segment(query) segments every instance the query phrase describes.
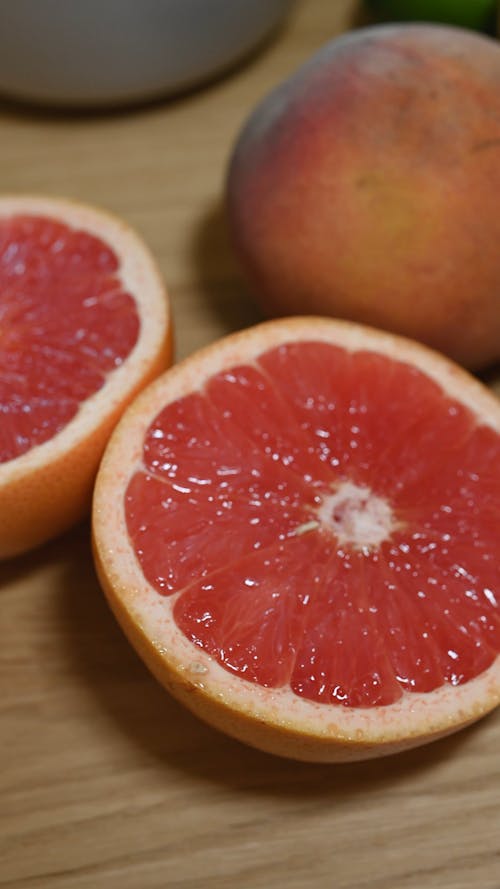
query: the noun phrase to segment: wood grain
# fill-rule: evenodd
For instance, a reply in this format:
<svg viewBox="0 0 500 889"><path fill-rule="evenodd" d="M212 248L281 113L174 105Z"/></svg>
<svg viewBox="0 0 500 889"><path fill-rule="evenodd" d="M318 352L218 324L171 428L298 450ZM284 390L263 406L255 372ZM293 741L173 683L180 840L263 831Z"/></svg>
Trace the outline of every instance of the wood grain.
<svg viewBox="0 0 500 889"><path fill-rule="evenodd" d="M377 762L339 767L313 766L282 761L241 746L196 721L157 686L127 644L106 607L93 572L86 524L28 557L0 566L2 685L0 699L2 759L0 824L0 886L16 889L164 889L237 889L324 887L339 889L498 889L500 882L498 791L499 715L426 749ZM221 208L221 190L230 146L247 112L257 100L323 42L351 25L357 15L353 2L309 0L300 4L274 42L228 77L182 99L114 115L67 115L31 112L5 104L0 109L0 181L2 191L59 193L102 205L122 215L144 234L159 260L172 295L179 357L227 332L259 318L236 270L226 239ZM498 375L491 374L488 381L498 388Z"/></svg>

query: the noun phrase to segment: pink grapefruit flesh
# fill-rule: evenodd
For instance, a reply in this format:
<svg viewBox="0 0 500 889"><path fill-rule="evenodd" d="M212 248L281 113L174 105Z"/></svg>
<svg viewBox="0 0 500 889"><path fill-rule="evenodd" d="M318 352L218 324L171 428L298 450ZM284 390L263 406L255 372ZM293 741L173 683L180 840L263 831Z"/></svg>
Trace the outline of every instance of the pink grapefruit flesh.
<svg viewBox="0 0 500 889"><path fill-rule="evenodd" d="M153 638L171 673L177 647L200 668L201 715L221 725L205 707L207 696L217 696L250 719L255 700L261 722L295 725L296 745L276 745L226 719L223 728L261 747L307 758L339 758L339 734L348 756L369 755L417 743L460 726L498 703L498 657L500 650L500 586L498 530L500 515L500 408L495 399L446 360L407 341L337 322L307 320L266 324L198 360L196 356L154 385L120 426L105 459L96 497L97 555L104 584L119 615L125 605L125 626L130 635L130 614ZM308 749L293 712L318 720L318 749ZM159 676L182 698L179 686L144 649L144 639L137 646ZM120 550L103 498L105 494L120 512ZM120 564L125 548L138 586L127 594L126 566ZM123 471L118 483L107 476L119 462ZM335 721L328 754L328 722ZM197 695L186 702L197 711Z"/></svg>
<svg viewBox="0 0 500 889"><path fill-rule="evenodd" d="M85 231L74 229L56 219L41 216L19 215L0 220L0 290L1 294L0 375L0 400L2 421L0 444L0 462L11 460L53 437L75 416L81 403L101 388L108 374L123 363L138 339L139 319L134 300L125 290L117 274L119 262L115 252L100 239Z"/></svg>
<svg viewBox="0 0 500 889"><path fill-rule="evenodd" d="M102 453L114 425L135 394L170 364L171 328L167 295L153 259L145 244L125 223L101 210L60 199L25 195L0 197L0 559L19 554L61 533L89 510L95 476Z"/></svg>

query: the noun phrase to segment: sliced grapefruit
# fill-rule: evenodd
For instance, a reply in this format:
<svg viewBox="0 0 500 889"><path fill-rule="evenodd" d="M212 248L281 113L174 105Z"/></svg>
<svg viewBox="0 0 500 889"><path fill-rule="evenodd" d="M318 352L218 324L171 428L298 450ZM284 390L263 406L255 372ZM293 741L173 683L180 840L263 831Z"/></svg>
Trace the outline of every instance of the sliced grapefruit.
<svg viewBox="0 0 500 889"><path fill-rule="evenodd" d="M96 565L105 592L127 635L161 682L200 717L239 739L271 752L301 759L328 761L371 757L417 745L451 732L489 712L500 700L500 582L498 529L500 517L500 404L488 390L448 360L413 342L351 324L317 318L269 322L215 343L163 375L138 397L116 428L101 465L95 490L93 522Z"/></svg>
<svg viewBox="0 0 500 889"><path fill-rule="evenodd" d="M29 197L2 197L0 207L0 557L9 557L35 546L66 529L90 508L92 489L100 457L110 433L122 411L138 390L169 365L170 355L170 318L166 293L150 253L141 240L124 223L96 209L61 200Z"/></svg>

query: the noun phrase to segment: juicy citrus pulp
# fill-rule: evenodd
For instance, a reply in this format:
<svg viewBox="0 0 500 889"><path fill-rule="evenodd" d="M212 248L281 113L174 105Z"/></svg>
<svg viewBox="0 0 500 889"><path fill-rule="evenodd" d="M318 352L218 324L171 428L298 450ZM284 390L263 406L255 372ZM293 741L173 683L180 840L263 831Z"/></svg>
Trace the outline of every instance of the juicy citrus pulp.
<svg viewBox="0 0 500 889"><path fill-rule="evenodd" d="M0 462L11 460L55 435L75 416L81 402L101 388L107 375L122 363L138 340L139 320L134 300L124 289L117 273L119 262L115 252L100 239L85 231L75 229L60 221L43 216L18 215L0 219L0 290L1 294L0 373L0 407L2 419L0 446Z"/></svg>
<svg viewBox="0 0 500 889"><path fill-rule="evenodd" d="M418 369L366 351L351 354L329 343L301 342L268 350L254 364L230 368L206 381L204 391L176 400L155 417L146 432L142 464L127 487L126 510L129 534L147 579L159 594L177 593L173 617L184 634L228 669L270 687L289 683L297 694L316 700L359 706L393 703L404 691L430 691L446 681L458 685L489 666L500 650L497 523L500 518L500 436L447 396Z"/></svg>
<svg viewBox="0 0 500 889"><path fill-rule="evenodd" d="M170 350L170 320L165 292L149 252L137 236L120 221L96 209L57 199L28 197L0 197L0 557L13 555L54 536L82 516L89 507L93 482L102 451L115 422L135 393L168 365Z"/></svg>
<svg viewBox="0 0 500 889"><path fill-rule="evenodd" d="M269 702L269 721L287 722L278 700L287 701L288 711L313 705L318 722L362 711L364 724L390 721L390 714L427 703L431 715L433 695L443 690L447 700L495 666L500 649L499 582L497 530L500 508L500 409L474 381L428 351L397 339L346 325L306 321L268 324L250 334L201 363L198 386L194 381L195 358L157 383L118 431L115 459L119 453L122 473L113 502L120 511L120 554L114 559L115 537L96 533L98 562L106 542L108 555L100 566L105 582L133 616L151 627L152 641L169 661L182 635L182 651L198 668L204 693L210 695L210 672L224 702L228 686L220 671L232 675L231 695L242 696L250 713L253 700ZM120 561L126 547L135 577L143 576L141 588L127 594ZM98 484L97 511L110 492L105 480ZM113 470L113 443L102 475ZM129 450L119 440L131 434Z"/></svg>

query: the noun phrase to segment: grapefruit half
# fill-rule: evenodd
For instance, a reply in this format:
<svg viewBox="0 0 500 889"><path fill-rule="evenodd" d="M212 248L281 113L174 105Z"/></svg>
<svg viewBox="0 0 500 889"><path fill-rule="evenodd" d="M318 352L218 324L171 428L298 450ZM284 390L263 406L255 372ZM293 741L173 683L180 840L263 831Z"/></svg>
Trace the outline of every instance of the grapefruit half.
<svg viewBox="0 0 500 889"><path fill-rule="evenodd" d="M447 359L411 341L345 322L305 318L269 322L215 343L167 372L138 397L115 429L99 471L94 497L93 528L97 572L118 620L146 663L171 693L202 718L231 735L267 751L305 760L332 761L368 758L424 743L473 722L499 704L500 695L500 582L498 530L500 515L500 404L486 388Z"/></svg>
<svg viewBox="0 0 500 889"><path fill-rule="evenodd" d="M90 508L93 482L106 441L119 416L137 391L168 366L170 359L170 316L166 293L152 257L143 242L124 223L99 210L58 199L27 197L0 197L0 557L10 557L39 544L69 527Z"/></svg>

